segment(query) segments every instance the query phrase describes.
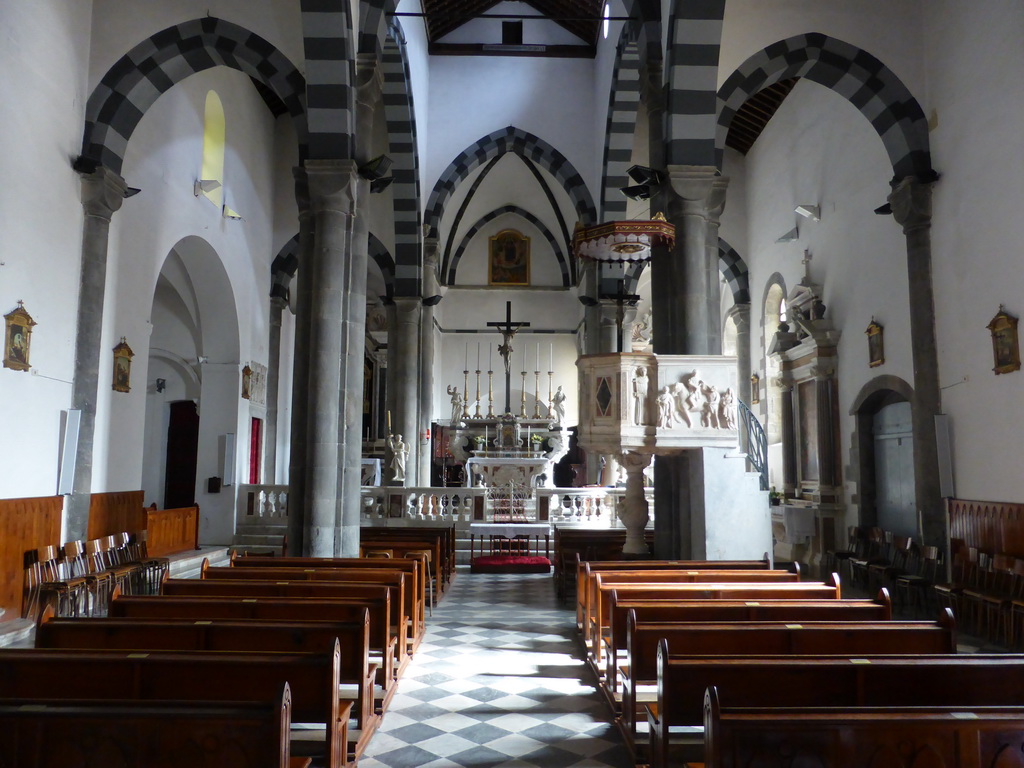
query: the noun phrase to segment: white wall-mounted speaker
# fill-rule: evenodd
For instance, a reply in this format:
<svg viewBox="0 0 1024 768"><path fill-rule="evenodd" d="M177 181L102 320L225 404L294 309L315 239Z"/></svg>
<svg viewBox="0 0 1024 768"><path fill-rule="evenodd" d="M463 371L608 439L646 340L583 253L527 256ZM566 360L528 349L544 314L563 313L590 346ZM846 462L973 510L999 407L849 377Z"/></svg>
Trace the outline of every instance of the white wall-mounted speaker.
<svg viewBox="0 0 1024 768"><path fill-rule="evenodd" d="M946 414L937 414L934 418L935 423L936 441L940 494L944 498L955 498L955 492L952 459L952 437L950 416Z"/></svg>
<svg viewBox="0 0 1024 768"><path fill-rule="evenodd" d="M228 433L223 436L222 477L222 485L227 486L235 485L235 433Z"/></svg>
<svg viewBox="0 0 1024 768"><path fill-rule="evenodd" d="M81 416L81 410L72 409L61 413L61 433L60 456L58 471L57 495L70 495L73 490Z"/></svg>

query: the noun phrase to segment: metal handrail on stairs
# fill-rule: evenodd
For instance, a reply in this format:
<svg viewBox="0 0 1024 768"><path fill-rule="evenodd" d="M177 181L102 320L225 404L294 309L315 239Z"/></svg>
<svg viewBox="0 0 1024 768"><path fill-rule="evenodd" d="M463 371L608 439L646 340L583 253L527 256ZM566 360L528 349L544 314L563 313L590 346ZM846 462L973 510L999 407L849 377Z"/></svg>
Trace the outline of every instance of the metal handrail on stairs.
<svg viewBox="0 0 1024 768"><path fill-rule="evenodd" d="M768 478L767 437L765 431L757 418L748 406L741 401L737 400L740 421L743 425L742 434L747 457L754 471L759 474L761 491L769 490Z"/></svg>

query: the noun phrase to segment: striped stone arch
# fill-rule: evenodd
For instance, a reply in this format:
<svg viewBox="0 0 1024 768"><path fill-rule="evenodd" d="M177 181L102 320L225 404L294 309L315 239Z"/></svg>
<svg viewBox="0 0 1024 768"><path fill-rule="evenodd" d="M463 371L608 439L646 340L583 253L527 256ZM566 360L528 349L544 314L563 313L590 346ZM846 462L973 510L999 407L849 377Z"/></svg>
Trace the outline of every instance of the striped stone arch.
<svg viewBox="0 0 1024 768"><path fill-rule="evenodd" d="M746 304L750 302L749 283L749 274L747 266L741 256L723 239L719 237L719 269L728 284L735 304ZM627 266L625 277L625 293L636 293L640 278L647 264L643 262L638 262Z"/></svg>
<svg viewBox="0 0 1024 768"><path fill-rule="evenodd" d="M182 23L163 30L142 42L118 60L105 74L87 101L82 157L120 174L128 141L143 116L161 94L191 75L216 66L226 66L241 71L268 87L285 105L294 122L299 142L300 161L307 155L308 136L305 80L292 63L267 40L235 24L211 16Z"/></svg>
<svg viewBox="0 0 1024 768"><path fill-rule="evenodd" d="M494 157L506 152L514 152L536 163L555 177L565 189L573 204L578 220L586 224L596 223L596 211L593 199L581 175L563 155L550 145L532 134L509 125L480 139L458 155L443 172L434 187L426 204L425 223L429 228L432 237L437 237L442 214L450 198L457 186L482 164Z"/></svg>
<svg viewBox="0 0 1024 768"><path fill-rule="evenodd" d="M299 239L297 233L282 248L272 262L271 267L271 284L270 297L288 300L291 280L293 279L299 265Z"/></svg>
<svg viewBox="0 0 1024 768"><path fill-rule="evenodd" d="M612 75L604 149L602 192L602 221L611 221L626 218L627 200L620 190L631 183L626 172L632 164L632 153L637 115L641 96L639 45L631 37L633 32L628 25L624 25L618 44L616 58Z"/></svg>
<svg viewBox="0 0 1024 768"><path fill-rule="evenodd" d="M358 53L363 54L373 54L378 60L384 51L386 38L389 33L389 26L398 21L393 18L389 20L387 15L395 12L397 5L397 0L359 0L360 26L358 44ZM399 38L399 42L404 46L405 38Z"/></svg>
<svg viewBox="0 0 1024 768"><path fill-rule="evenodd" d="M422 230L420 215L420 185L416 133L415 112L409 70L403 36L397 20L393 20L393 31L385 41L381 61L383 80L383 103L389 139L389 154L391 160L395 245L395 290L399 296L415 296L420 294L420 262Z"/></svg>
<svg viewBox="0 0 1024 768"><path fill-rule="evenodd" d="M395 294L395 262L388 250L374 234L369 232L368 239L368 256L379 268L383 276L385 284L387 297L392 298Z"/></svg>
<svg viewBox="0 0 1024 768"><path fill-rule="evenodd" d="M662 43L661 0L623 0L631 20L627 24L631 29L631 37L638 42L638 50L642 60L652 62L660 62L663 58Z"/></svg>
<svg viewBox="0 0 1024 768"><path fill-rule="evenodd" d="M749 274L747 266L741 256L723 239L719 237L719 269L729 285L735 304L749 304L750 300L749 281Z"/></svg>
<svg viewBox="0 0 1024 768"><path fill-rule="evenodd" d="M563 287L569 288L572 284L571 271L564 251L558 240L545 224L533 214L519 206L511 205L505 205L494 210L485 215L471 227L463 237L452 259L447 274L447 285L455 285L458 265L465 251L472 240L486 224L498 217L507 214L514 214L528 221L543 234L551 248L560 267Z"/></svg>
<svg viewBox="0 0 1024 768"><path fill-rule="evenodd" d="M896 75L874 56L848 43L820 33L806 33L775 43L747 59L722 85L717 98L719 110L716 134L716 164L721 167L726 137L733 117L749 97L780 80L795 77L805 78L831 89L855 105L878 133L888 154L896 179L911 176L929 179L932 175L927 120L918 102Z"/></svg>
<svg viewBox="0 0 1024 768"><path fill-rule="evenodd" d="M309 157L317 159L344 160L354 158L354 124L355 42L349 0L300 0L306 72L310 75L307 87L307 102L309 145Z"/></svg>
<svg viewBox="0 0 1024 768"><path fill-rule="evenodd" d="M666 71L668 86L665 117L666 161L667 165L688 165L713 166L716 159L715 147L716 101L719 56L725 0L672 0L669 20Z"/></svg>

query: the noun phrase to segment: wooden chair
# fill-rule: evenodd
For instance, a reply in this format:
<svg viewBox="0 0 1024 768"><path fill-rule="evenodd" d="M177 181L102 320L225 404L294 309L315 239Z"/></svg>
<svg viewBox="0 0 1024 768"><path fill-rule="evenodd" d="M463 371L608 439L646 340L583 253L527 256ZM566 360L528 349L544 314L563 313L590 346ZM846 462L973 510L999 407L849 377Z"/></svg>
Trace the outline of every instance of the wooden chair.
<svg viewBox="0 0 1024 768"><path fill-rule="evenodd" d="M979 554L976 547L963 547L955 553L952 565L951 581L934 584L933 591L939 608L950 608L959 621L962 615L962 594L966 586L973 585L975 581Z"/></svg>
<svg viewBox="0 0 1024 768"><path fill-rule="evenodd" d="M827 550L824 558L823 569L824 573L838 572L842 574L843 564L848 564L852 558L863 556L863 540L861 528L857 526L848 526L847 549Z"/></svg>
<svg viewBox="0 0 1024 768"><path fill-rule="evenodd" d="M1014 579L1013 574L1014 560L1010 555L998 554L991 558L989 568L980 572L976 586L965 588L963 594L965 613L969 615L978 634L990 640L996 640L999 635L1003 607L1009 608Z"/></svg>
<svg viewBox="0 0 1024 768"><path fill-rule="evenodd" d="M116 587L120 587L122 593L130 594L131 590L128 581L131 573L130 569L121 569L114 567L110 564L109 545L108 537L103 537L85 542L85 551L90 574L101 575L107 579L108 587L106 599L109 606L110 595Z"/></svg>
<svg viewBox="0 0 1024 768"><path fill-rule="evenodd" d="M867 568L868 574L868 594L873 594L883 587L894 587L895 580L899 575L908 572L908 562L913 542L911 538L903 536L898 537L889 535L892 543L887 552L887 560L883 562L869 563Z"/></svg>
<svg viewBox="0 0 1024 768"><path fill-rule="evenodd" d="M148 553L148 532L144 529L134 533L129 537L128 552L131 560L140 564L142 569L142 584L148 593L157 594L164 577L169 571L170 559L166 557L150 557Z"/></svg>
<svg viewBox="0 0 1024 768"><path fill-rule="evenodd" d="M868 532L862 557L854 557L849 559L851 570L851 583L856 584L861 584L867 589L868 567L871 563L885 562L885 533L880 527L873 527Z"/></svg>
<svg viewBox="0 0 1024 768"><path fill-rule="evenodd" d="M107 605L106 600L112 588L109 573L90 573L84 546L80 540L64 543L64 556L70 572L73 577L84 579L86 587L85 602L85 615L90 616L98 615L100 605L104 606L104 612Z"/></svg>
<svg viewBox="0 0 1024 768"><path fill-rule="evenodd" d="M902 608L914 610L916 615L918 606L926 617L929 612L929 595L937 577L940 561L938 548L934 546L918 547L915 562L917 567L914 571L899 575L896 579L896 588Z"/></svg>
<svg viewBox="0 0 1024 768"><path fill-rule="evenodd" d="M37 550L37 558L41 591L53 593L57 599L57 614L61 616L80 616L84 596L86 592L86 582L85 578L71 576L67 565L60 556L56 545L48 545Z"/></svg>

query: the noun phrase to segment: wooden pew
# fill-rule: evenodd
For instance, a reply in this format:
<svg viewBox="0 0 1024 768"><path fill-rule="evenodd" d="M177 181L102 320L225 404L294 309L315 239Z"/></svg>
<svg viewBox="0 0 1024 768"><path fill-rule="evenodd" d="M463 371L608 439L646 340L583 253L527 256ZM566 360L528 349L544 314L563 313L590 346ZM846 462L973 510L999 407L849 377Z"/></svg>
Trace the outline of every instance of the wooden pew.
<svg viewBox="0 0 1024 768"><path fill-rule="evenodd" d="M399 550L420 549L424 543L428 544L434 555L433 560L439 581L439 591L443 593L447 588L455 574L455 546L456 542L455 527L451 525L402 528L389 528L361 527L360 532L360 545L395 545Z"/></svg>
<svg viewBox="0 0 1024 768"><path fill-rule="evenodd" d="M608 583L604 581L605 574L596 574L593 578L593 591L584 607L584 623L583 642L587 648L591 645L593 636L600 637L607 626L610 607L610 594L614 590L637 597L655 597L660 595L685 599L713 599L717 598L758 599L840 599L841 593L836 573L827 582L787 582L783 581L753 582L745 580L745 572L727 572L728 577L720 581L671 582L654 579L648 582L634 583L613 580ZM759 573L780 573L770 571Z"/></svg>
<svg viewBox="0 0 1024 768"><path fill-rule="evenodd" d="M275 582L298 581L323 581L356 584L373 584L386 586L391 594L392 617L397 629L398 642L396 675L401 675L409 661L408 633L416 612L414 595L406 588L408 580L404 572L393 570L360 569L274 568L212 567L205 561L201 571L201 580L242 580Z"/></svg>
<svg viewBox="0 0 1024 768"><path fill-rule="evenodd" d="M706 768L779 764L779 754L799 755L801 765L819 765L834 768L856 768L886 765L997 767L1019 765L1024 748L1024 707L901 707L750 709L723 708L714 689L707 693L705 709Z"/></svg>
<svg viewBox="0 0 1024 768"><path fill-rule="evenodd" d="M621 561L623 557L622 549L625 541L625 529L603 529L579 528L555 525L554 530L554 576L559 597L566 598L572 593L572 581L576 574L575 564L578 560L601 561ZM645 542L650 549L654 542L654 530L647 530L644 534Z"/></svg>
<svg viewBox="0 0 1024 768"><path fill-rule="evenodd" d="M576 573L576 581L577 627L582 629L585 598L592 574L608 571L627 572L647 570L768 570L770 566L767 554L764 559L756 561L735 560L723 561L694 561L662 560L626 561L589 561L581 560L577 557L573 565Z"/></svg>
<svg viewBox="0 0 1024 768"><path fill-rule="evenodd" d="M277 697L269 701L223 705L193 705L183 702L28 699L0 700L0 764L7 766L111 765L110 758L116 756L116 765L122 768L151 768L155 766L235 766L239 768L295 768L309 764L308 759L290 757L291 695L286 682Z"/></svg>
<svg viewBox="0 0 1024 768"><path fill-rule="evenodd" d="M198 619L56 619L44 612L36 631L35 648L62 649L116 649L123 650L267 652L300 653L319 653L337 639L340 647L339 690L341 697L352 701L355 727L348 730L351 741L349 756L353 761L359 758L379 724L374 709L374 681L377 666L368 662L369 625L368 610L361 608L361 617L354 621L279 621Z"/></svg>
<svg viewBox="0 0 1024 768"><path fill-rule="evenodd" d="M414 558L392 558L388 559L354 558L277 557L246 556L244 557L233 557L231 563L233 567L278 569L283 568L320 568L398 570L409 575L409 589L414 598L411 602L416 611L411 638L414 650L419 643L425 631L424 607L426 603L425 584L429 577L424 561Z"/></svg>
<svg viewBox="0 0 1024 768"><path fill-rule="evenodd" d="M736 621L864 621L881 622L892 620L892 603L887 590L883 589L874 600L709 600L683 601L660 599L631 599L613 591L610 597L610 614L608 631L601 640L606 660L605 683L614 693L617 679L615 672L626 651L627 615L632 610L638 623L665 622L703 622L720 623Z"/></svg>
<svg viewBox="0 0 1024 768"><path fill-rule="evenodd" d="M662 768L688 760L703 762L703 734L695 733L691 739L680 731L704 724L704 690L715 685L722 697L752 707L960 706L965 707L1019 705L1024 687L1024 656L967 654L963 655L877 656L850 657L830 656L686 657L670 654L668 641L658 644L657 702L647 705L651 749L650 760L651 768Z"/></svg>
<svg viewBox="0 0 1024 768"><path fill-rule="evenodd" d="M367 587L379 591L376 596L337 596L319 591L307 597L303 588L308 582L261 583L260 582L210 582L211 589L189 591L183 588L180 594L152 596L117 596L112 603L108 616L112 618L165 619L241 619L275 621L352 621L360 615L361 609L368 609L370 618L370 662L377 665L377 683L380 688L378 709L383 710L394 695L397 670L397 639L387 617L390 613L390 598L385 588ZM202 580L182 580L203 585Z"/></svg>
<svg viewBox="0 0 1024 768"><path fill-rule="evenodd" d="M193 651L158 652L95 651L71 651L24 649L0 649L0 696L6 699L33 698L44 690L50 695L66 691L69 697L88 692L89 699L187 701L190 706L213 702L264 702L277 696L286 681L290 686L292 697L291 750L296 755L324 754L328 768L345 766L351 703L338 698L340 651L337 641L322 653L270 653L264 654ZM301 724L320 724L314 729L302 729Z"/></svg>
<svg viewBox="0 0 1024 768"><path fill-rule="evenodd" d="M657 651L660 640L667 640L673 654L681 656L768 655L812 655L831 654L860 655L881 654L956 654L955 622L950 611L945 611L938 622L917 621L899 622L805 622L790 624L774 622L692 623L638 623L632 611L627 616L627 662L617 670L622 688L622 729L628 744L637 749L637 716L643 714L642 705L657 698Z"/></svg>

